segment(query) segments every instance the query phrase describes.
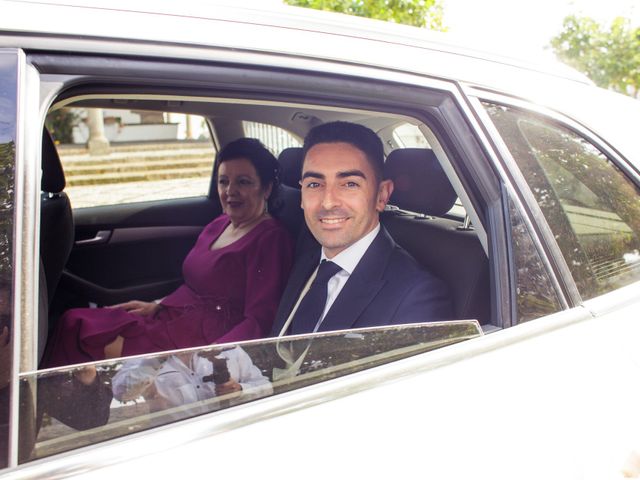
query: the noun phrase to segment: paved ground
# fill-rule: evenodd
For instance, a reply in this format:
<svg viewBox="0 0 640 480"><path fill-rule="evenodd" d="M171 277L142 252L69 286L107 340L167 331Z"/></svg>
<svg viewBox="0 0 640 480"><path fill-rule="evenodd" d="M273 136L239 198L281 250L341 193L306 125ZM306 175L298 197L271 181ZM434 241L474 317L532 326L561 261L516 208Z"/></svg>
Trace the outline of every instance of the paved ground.
<svg viewBox="0 0 640 480"><path fill-rule="evenodd" d="M114 184L67 187L65 191L69 197L74 209L93 206L119 204L146 201L207 195L210 182L210 178L190 178L188 179L176 179L156 181L137 182Z"/></svg>
<svg viewBox="0 0 640 480"><path fill-rule="evenodd" d="M135 144L115 146L109 155L99 156L90 156L85 149L64 147L59 149L60 156L68 181L65 191L69 196L73 208L81 208L102 205L107 205L207 195L209 188L212 161L214 153L210 145L177 142L170 144ZM132 175L139 177L149 176L147 181L129 181ZM87 182L77 182L77 175L93 177ZM158 179L164 172L168 178Z"/></svg>

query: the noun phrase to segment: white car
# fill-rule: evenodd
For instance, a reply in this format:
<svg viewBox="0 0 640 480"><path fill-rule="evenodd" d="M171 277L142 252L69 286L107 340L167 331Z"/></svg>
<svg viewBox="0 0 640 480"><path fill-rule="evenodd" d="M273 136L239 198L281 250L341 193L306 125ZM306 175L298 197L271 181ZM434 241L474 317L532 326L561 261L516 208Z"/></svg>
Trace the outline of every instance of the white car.
<svg viewBox="0 0 640 480"><path fill-rule="evenodd" d="M0 475L12 478L113 478L202 476L248 478L379 478L602 479L640 476L640 139L640 102L593 86L585 77L563 66L516 60L449 43L445 35L352 17L285 7L272 12L185 2L103 2L0 1L0 328ZM311 127L334 119L366 124L381 137L396 192L381 220L395 240L450 287L457 320L259 340L38 371L49 327L68 307L162 297L180 282L182 261L203 226L222 212L210 177L216 150L242 135L258 137L279 157L284 175L282 219L295 236L304 228L297 187L301 141ZM201 380L217 370L206 362L221 358L252 364L251 388L239 394L199 396L180 374L179 358L199 359ZM163 371L177 376L167 389L184 392L183 399L157 404L147 390ZM80 380L96 371L99 386L89 390Z"/></svg>

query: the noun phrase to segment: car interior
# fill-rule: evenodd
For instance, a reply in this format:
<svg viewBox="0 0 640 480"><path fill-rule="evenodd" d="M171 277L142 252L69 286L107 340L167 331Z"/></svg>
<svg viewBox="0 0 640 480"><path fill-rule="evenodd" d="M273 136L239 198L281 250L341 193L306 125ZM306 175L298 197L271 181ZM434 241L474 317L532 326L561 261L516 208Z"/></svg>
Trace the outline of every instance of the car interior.
<svg viewBox="0 0 640 480"><path fill-rule="evenodd" d="M50 112L61 108L86 109L95 108L197 115L205 119L213 147L211 158L213 164L215 150L232 140L247 135L246 122L254 122L278 129L298 140L298 144L274 152L281 166L280 198L283 208L274 215L285 224L299 245L309 238L300 207L299 179L303 161L301 143L306 133L315 125L334 120L344 120L363 124L377 132L384 144L386 157L385 174L394 181L395 190L381 220L394 239L425 267L445 282L453 295L456 319L476 319L482 324L491 324L490 268L483 227L469 218L477 218L449 164L443 149L431 145L438 138L427 124L409 116L331 106L223 98L173 97L158 95L101 94L68 95L52 105ZM40 253L48 300L45 311L40 313L39 352L43 350L44 339L67 308L91 305L108 305L133 299L150 300L160 298L173 290L181 282L181 264L203 226L222 212L214 184L210 183L208 194L191 197L76 208L65 193L65 172L51 134L44 128L42 144L42 188L40 238ZM397 133L407 128L418 135L418 146Z"/></svg>

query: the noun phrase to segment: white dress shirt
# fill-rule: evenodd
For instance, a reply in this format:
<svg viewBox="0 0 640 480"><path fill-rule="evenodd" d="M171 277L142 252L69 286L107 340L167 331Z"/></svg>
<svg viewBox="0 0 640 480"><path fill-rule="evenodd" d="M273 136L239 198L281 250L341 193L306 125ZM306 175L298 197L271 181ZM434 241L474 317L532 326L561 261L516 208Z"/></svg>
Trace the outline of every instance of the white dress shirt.
<svg viewBox="0 0 640 480"><path fill-rule="evenodd" d="M125 361L112 380L112 387L115 398L120 401L129 401L143 395L149 385L154 384L157 394L152 398L145 398L151 411L156 411L181 406L215 397L215 384L211 382L204 382L202 377L213 374L212 362L195 352L186 359L173 354L161 365L153 365L149 359L136 359ZM269 381L253 363L248 354L239 346L219 353L218 358L226 358L230 377L241 385L243 401L269 395L273 392ZM201 413L207 412L205 408Z"/></svg>
<svg viewBox="0 0 640 480"><path fill-rule="evenodd" d="M329 260L325 254L324 249L322 249L321 257L320 261L327 260L331 261L341 267L341 270L328 280L327 300L321 317L314 329L314 333L318 330L327 313L335 301L351 275L380 230L380 223L373 230L363 237Z"/></svg>

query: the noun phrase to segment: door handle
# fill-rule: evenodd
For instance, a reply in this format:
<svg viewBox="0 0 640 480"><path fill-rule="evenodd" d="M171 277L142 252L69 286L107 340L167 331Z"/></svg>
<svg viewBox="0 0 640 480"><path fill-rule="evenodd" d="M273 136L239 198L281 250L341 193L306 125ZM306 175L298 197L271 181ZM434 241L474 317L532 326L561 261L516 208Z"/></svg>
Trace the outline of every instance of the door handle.
<svg viewBox="0 0 640 480"><path fill-rule="evenodd" d="M81 246L94 245L106 243L109 239L111 235L111 231L107 230L102 230L97 232L93 238L86 239L74 241L76 246Z"/></svg>

